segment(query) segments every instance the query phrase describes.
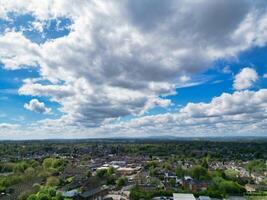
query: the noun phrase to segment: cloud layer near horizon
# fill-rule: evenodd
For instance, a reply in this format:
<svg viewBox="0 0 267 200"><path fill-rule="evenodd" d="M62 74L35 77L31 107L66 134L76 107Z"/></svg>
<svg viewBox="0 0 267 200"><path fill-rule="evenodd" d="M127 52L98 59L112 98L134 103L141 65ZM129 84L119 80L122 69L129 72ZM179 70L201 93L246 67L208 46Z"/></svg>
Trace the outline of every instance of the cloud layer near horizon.
<svg viewBox="0 0 267 200"><path fill-rule="evenodd" d="M39 79L26 79L18 91L20 95L31 96L35 98L44 97L59 104L62 115L59 119L49 119L39 122L37 126L43 126L44 130L51 126L54 132L65 126L71 126L81 131L99 133L122 132L126 130L134 134L145 132L153 135L153 131L181 134L192 128L184 128L189 126L196 127L204 133L212 132L219 127L227 125L223 130L232 131L239 130L241 123L251 127L257 126L259 131L264 124L266 113L266 90L260 90L256 92L246 90L232 94L223 94L219 97L215 97L210 103L189 103L177 112L144 117L139 117L149 110L157 106L167 108L171 105L171 101L162 97L168 94L174 94L177 87L193 83L191 77L206 70L218 59L228 59L237 58L240 53L251 48L265 46L267 39L267 22L266 5L263 1L225 0L214 1L210 0L189 1L185 0L174 1L148 0L124 1L70 1L63 0L55 1L49 0L41 4L35 1L14 1L2 0L0 14L3 19L8 18L8 13L29 13L36 18L35 26L41 33L45 21L64 17L71 20L70 31L67 35L38 44L25 36L22 31L6 30L0 37L0 58L6 70L13 70L21 68L37 69L40 75ZM242 71L236 77L233 87L238 90L249 89L258 78L256 71L253 75L253 69L248 68L248 71ZM135 116L135 119L125 122L114 123L116 120L127 116ZM153 127L148 128L148 120L152 121ZM250 98L250 102L245 102L246 98ZM243 108L245 104L249 109Z"/></svg>

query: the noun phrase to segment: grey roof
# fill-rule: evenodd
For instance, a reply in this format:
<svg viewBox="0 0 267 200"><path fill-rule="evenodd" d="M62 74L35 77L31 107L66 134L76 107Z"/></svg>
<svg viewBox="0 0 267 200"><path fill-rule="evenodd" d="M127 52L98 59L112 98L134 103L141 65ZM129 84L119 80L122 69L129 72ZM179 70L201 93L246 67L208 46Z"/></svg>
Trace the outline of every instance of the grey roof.
<svg viewBox="0 0 267 200"><path fill-rule="evenodd" d="M73 197L79 194L78 190L76 189L68 191L66 191L62 192L62 196L65 197Z"/></svg>
<svg viewBox="0 0 267 200"><path fill-rule="evenodd" d="M199 200L211 200L211 198L207 196L199 196Z"/></svg>
<svg viewBox="0 0 267 200"><path fill-rule="evenodd" d="M173 194L174 200L196 200L193 194L178 193L175 193Z"/></svg>

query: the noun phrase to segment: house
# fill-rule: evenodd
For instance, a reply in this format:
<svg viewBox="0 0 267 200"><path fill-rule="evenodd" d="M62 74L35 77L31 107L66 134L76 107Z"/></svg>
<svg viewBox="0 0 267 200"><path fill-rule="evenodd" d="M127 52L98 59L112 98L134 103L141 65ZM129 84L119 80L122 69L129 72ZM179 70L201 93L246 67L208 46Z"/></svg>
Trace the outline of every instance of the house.
<svg viewBox="0 0 267 200"><path fill-rule="evenodd" d="M73 198L79 194L78 190L76 189L75 189L68 191L64 191L62 192L62 196L68 198Z"/></svg>
<svg viewBox="0 0 267 200"><path fill-rule="evenodd" d="M190 177L185 176L183 180L182 179L182 184L181 184L184 188L188 188L193 191L200 191L207 190L207 189L209 185L210 184L206 181L196 180L194 180Z"/></svg>
<svg viewBox="0 0 267 200"><path fill-rule="evenodd" d="M199 196L198 200L211 200L211 198L207 196Z"/></svg>
<svg viewBox="0 0 267 200"><path fill-rule="evenodd" d="M165 173L164 179L166 184L167 183L168 183L172 180L174 180L176 184L181 185L182 185L183 181L183 180L178 178L174 173Z"/></svg>
<svg viewBox="0 0 267 200"><path fill-rule="evenodd" d="M193 191L200 191L207 190L209 185L207 181L202 181L194 180L190 182L189 185L189 189Z"/></svg>
<svg viewBox="0 0 267 200"><path fill-rule="evenodd" d="M113 166L114 165L116 165L120 167L125 167L127 163L125 162L127 161L112 161L109 163Z"/></svg>
<svg viewBox="0 0 267 200"><path fill-rule="evenodd" d="M117 170L117 172L121 175L128 176L126 175L131 175L138 171L139 170L141 169L137 167L136 168L128 167L119 167Z"/></svg>
<svg viewBox="0 0 267 200"><path fill-rule="evenodd" d="M173 195L173 199L176 200L196 200L196 199L193 194L178 193L174 193Z"/></svg>

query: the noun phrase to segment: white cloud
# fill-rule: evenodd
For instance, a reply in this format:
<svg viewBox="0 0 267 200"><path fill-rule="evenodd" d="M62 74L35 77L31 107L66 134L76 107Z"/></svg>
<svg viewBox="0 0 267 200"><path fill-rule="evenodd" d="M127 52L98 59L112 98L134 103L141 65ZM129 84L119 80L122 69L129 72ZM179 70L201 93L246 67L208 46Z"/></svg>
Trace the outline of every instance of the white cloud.
<svg viewBox="0 0 267 200"><path fill-rule="evenodd" d="M224 74L230 74L232 72L229 66L225 66L222 71Z"/></svg>
<svg viewBox="0 0 267 200"><path fill-rule="evenodd" d="M180 110L181 113L194 118L213 117L235 116L247 114L251 117L253 114L257 114L257 117L262 116L266 116L266 110L265 106L267 105L267 89L262 89L256 92L245 90L246 91L235 92L232 94L224 93L218 97L214 97L210 103L190 103L186 106Z"/></svg>
<svg viewBox="0 0 267 200"><path fill-rule="evenodd" d="M187 137L198 136L224 136L243 135L265 135L267 120L267 89L261 89L257 91L237 91L232 94L225 93L218 97L214 97L209 103L189 103L176 112L146 116L137 117L128 121L107 121L100 126L90 128L82 126L78 126L69 122L70 117L64 116L59 119L48 119L40 121L27 127L26 130L6 128L6 132L15 135L20 139L22 133L24 137L38 138L59 138L63 137L68 138L103 137L121 136L128 137L159 135L167 135L171 134L175 136ZM38 135L31 135L38 130ZM7 137L0 132L0 136Z"/></svg>
<svg viewBox="0 0 267 200"><path fill-rule="evenodd" d="M167 134L171 133L178 136L221 136L234 134L236 135L244 133L250 135L264 134L266 130L262 129L267 121L267 89L262 89L256 92L252 91L245 91L235 92L232 94L225 93L218 97L214 97L209 103L189 103L185 106L175 113L171 113L161 114L133 119L129 121L116 124L108 124L103 127L101 127L103 132L114 130L121 132L133 133L133 135L138 135L146 134L150 135L157 134Z"/></svg>
<svg viewBox="0 0 267 200"><path fill-rule="evenodd" d="M247 68L243 68L240 73L238 73L235 77L234 83L233 85L234 89L239 90L247 89L252 87L254 83L258 80L258 75L256 71L254 69L246 67Z"/></svg>
<svg viewBox="0 0 267 200"><path fill-rule="evenodd" d="M4 123L0 123L0 131L2 129L6 130L4 129L8 129L11 130L12 128L12 130L17 128L20 126L17 124Z"/></svg>
<svg viewBox="0 0 267 200"><path fill-rule="evenodd" d="M5 68L14 70L15 69L24 68L28 66L36 67L38 62L37 62L40 57L40 50L38 45L33 43L29 40L24 37L22 33L16 32L10 32L6 33L2 36L0 36L0 60L4 65Z"/></svg>
<svg viewBox="0 0 267 200"><path fill-rule="evenodd" d="M29 109L27 110L33 111L38 113L47 114L51 112L51 108L46 107L44 103L42 102L40 102L36 99L32 99L29 103L25 103L24 106L24 108Z"/></svg>
<svg viewBox="0 0 267 200"><path fill-rule="evenodd" d="M183 83L187 82L191 80L191 78L185 75L180 77L180 81Z"/></svg>
<svg viewBox="0 0 267 200"><path fill-rule="evenodd" d="M100 137L121 136L125 136L129 137L134 136L165 135L171 134L175 136L226 136L241 135L264 135L267 121L267 89L262 89L255 92L253 91L238 91L231 94L225 93L218 97L214 97L209 103L189 103L175 112L148 116L137 117L128 121L108 121L98 127L87 128L82 126L70 125L69 117L65 117L55 120L47 119L39 122L36 129L42 130L43 133L47 132L52 133L59 137L62 132L70 134L77 132L76 137Z"/></svg>
<svg viewBox="0 0 267 200"><path fill-rule="evenodd" d="M44 44L38 45L25 38L21 33L7 32L0 36L0 58L7 69L15 69L32 65L36 66L40 72L41 79L28 81L19 89L19 94L41 97L45 96L60 104L63 116L55 122L60 121L70 125L97 127L102 125L106 121L130 115L137 116L156 106L168 107L171 102L161 97L167 94L174 94L176 88L196 84L192 77L196 74L205 70L217 59L228 59L236 56L241 52L252 47L265 45L267 40L267 29L266 12L261 8L265 7L253 1L239 0L231 1L219 0L215 2L211 0L193 1L182 0L176 1L147 0L125 1L73 1L69 0L47 1L41 4L36 1L16 1L2 0L1 5L1 16L6 16L6 12L31 13L37 18L36 29L41 30L41 25L43 20L64 16L69 18L73 21L69 35L52 40L47 40ZM256 77L251 78L247 81L237 81L235 88L242 89L250 87Z"/></svg>

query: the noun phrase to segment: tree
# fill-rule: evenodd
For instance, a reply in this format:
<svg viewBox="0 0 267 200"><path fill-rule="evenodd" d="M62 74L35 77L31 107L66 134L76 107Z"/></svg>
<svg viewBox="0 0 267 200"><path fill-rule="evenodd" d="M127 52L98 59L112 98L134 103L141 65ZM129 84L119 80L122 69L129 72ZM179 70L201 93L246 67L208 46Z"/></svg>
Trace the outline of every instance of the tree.
<svg viewBox="0 0 267 200"><path fill-rule="evenodd" d="M51 200L52 199L48 194L44 193L40 193L38 196L38 200Z"/></svg>
<svg viewBox="0 0 267 200"><path fill-rule="evenodd" d="M208 163L208 159L206 156L202 161L201 166L206 169L208 169L209 165Z"/></svg>
<svg viewBox="0 0 267 200"><path fill-rule="evenodd" d="M157 162L155 161L151 161L149 162L145 165L145 169L149 169L151 167L156 168L157 166Z"/></svg>
<svg viewBox="0 0 267 200"><path fill-rule="evenodd" d="M156 168L152 166L149 168L149 175L151 176L155 176L156 172Z"/></svg>
<svg viewBox="0 0 267 200"><path fill-rule="evenodd" d="M86 174L86 177L89 178L93 175L92 174L91 170L88 170Z"/></svg>
<svg viewBox="0 0 267 200"><path fill-rule="evenodd" d="M39 183L34 183L32 187L36 193L37 192L40 190L41 186Z"/></svg>
<svg viewBox="0 0 267 200"><path fill-rule="evenodd" d="M54 176L50 176L52 177L48 177L46 183L47 186L51 186L52 187L56 186L60 184L60 180L56 177Z"/></svg>
<svg viewBox="0 0 267 200"><path fill-rule="evenodd" d="M63 160L55 158L48 158L44 159L44 160L42 164L44 169L49 170L55 170L59 171L62 170L66 163L66 162L63 161Z"/></svg>
<svg viewBox="0 0 267 200"><path fill-rule="evenodd" d="M46 169L52 168L53 164L53 158L48 158L44 159L44 160L42 164L45 170Z"/></svg>
<svg viewBox="0 0 267 200"><path fill-rule="evenodd" d="M224 171L225 173L225 178L229 180L236 180L238 175L238 172L232 169L228 169Z"/></svg>
<svg viewBox="0 0 267 200"><path fill-rule="evenodd" d="M227 194L242 194L246 191L245 190L242 186L237 183L232 181L226 180L220 177L216 177L212 179L213 184L211 189L214 191L220 191L220 192L224 197Z"/></svg>
<svg viewBox="0 0 267 200"><path fill-rule="evenodd" d="M30 167L26 169L24 173L29 176L33 176L35 173L35 171L33 167Z"/></svg>
<svg viewBox="0 0 267 200"><path fill-rule="evenodd" d="M248 169L250 176L253 171L261 172L259 171L264 171L266 168L266 166L264 162L260 160L254 160L250 161L246 166L247 171Z"/></svg>
<svg viewBox="0 0 267 200"><path fill-rule="evenodd" d="M164 162L161 167L163 169L167 170L171 170L172 169L171 164L170 162Z"/></svg>
<svg viewBox="0 0 267 200"><path fill-rule="evenodd" d="M200 166L197 166L193 168L192 173L193 178L197 179L198 180L204 180L210 178L208 177L208 173L207 169L204 168Z"/></svg>
<svg viewBox="0 0 267 200"><path fill-rule="evenodd" d="M37 196L34 194L30 195L27 199L28 200L38 200Z"/></svg>
<svg viewBox="0 0 267 200"><path fill-rule="evenodd" d="M143 199L147 200L150 200L151 198L151 194L149 192L145 190L141 190L139 187L136 186L132 188L130 194L130 199L137 200Z"/></svg>
<svg viewBox="0 0 267 200"><path fill-rule="evenodd" d="M115 185L116 183L116 178L113 176L108 176L107 179L107 185Z"/></svg>
<svg viewBox="0 0 267 200"><path fill-rule="evenodd" d="M176 176L180 178L181 178L185 175L185 171L183 170L181 166L180 166L176 168Z"/></svg>
<svg viewBox="0 0 267 200"><path fill-rule="evenodd" d="M15 165L14 169L13 169L15 173L22 173L30 166L24 161L22 162L20 162Z"/></svg>
<svg viewBox="0 0 267 200"><path fill-rule="evenodd" d="M27 200L27 198L33 193L30 191L25 191L21 193L18 198L20 200Z"/></svg>
<svg viewBox="0 0 267 200"><path fill-rule="evenodd" d="M116 182L117 187L121 187L126 185L128 179L126 178L128 177L120 177Z"/></svg>
<svg viewBox="0 0 267 200"><path fill-rule="evenodd" d="M173 188L176 184L176 180L174 179L170 179L170 184Z"/></svg>
<svg viewBox="0 0 267 200"><path fill-rule="evenodd" d="M39 191L35 194L30 195L27 199L28 200L63 200L63 198L61 194L62 193L57 192L54 187L50 187L44 186L46 187L41 187Z"/></svg>
<svg viewBox="0 0 267 200"><path fill-rule="evenodd" d="M107 173L107 169L100 169L96 171L96 173L97 177L101 178L105 176Z"/></svg>
<svg viewBox="0 0 267 200"><path fill-rule="evenodd" d="M115 173L115 169L111 166L107 169L107 174L110 176L114 174Z"/></svg>

